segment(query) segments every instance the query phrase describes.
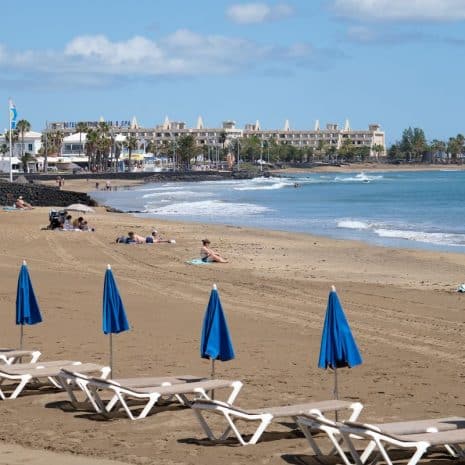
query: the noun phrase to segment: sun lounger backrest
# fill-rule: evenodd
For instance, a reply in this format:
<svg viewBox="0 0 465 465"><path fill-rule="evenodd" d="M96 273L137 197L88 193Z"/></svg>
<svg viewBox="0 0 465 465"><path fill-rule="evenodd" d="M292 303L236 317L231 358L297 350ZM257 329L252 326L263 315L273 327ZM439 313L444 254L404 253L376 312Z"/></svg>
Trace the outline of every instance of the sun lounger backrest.
<svg viewBox="0 0 465 465"><path fill-rule="evenodd" d="M246 410L238 408L237 406L231 405L225 402L216 400L210 400L200 399L196 400L192 406L194 408L200 409L205 408L213 410L217 407L221 409L221 408L225 408L230 411L241 413L247 415L251 414Z"/></svg>
<svg viewBox="0 0 465 465"><path fill-rule="evenodd" d="M356 434L365 437L372 438L370 433L381 434L385 437L390 439L402 441L402 437L382 430L378 427L374 425L369 424L365 424L352 421L346 421L341 424L342 428L346 427L352 434Z"/></svg>

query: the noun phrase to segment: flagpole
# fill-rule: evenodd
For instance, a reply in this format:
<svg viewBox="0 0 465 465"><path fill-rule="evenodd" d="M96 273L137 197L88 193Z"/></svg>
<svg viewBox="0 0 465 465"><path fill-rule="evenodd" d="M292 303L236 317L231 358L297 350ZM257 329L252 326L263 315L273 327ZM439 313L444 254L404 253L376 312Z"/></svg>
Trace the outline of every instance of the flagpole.
<svg viewBox="0 0 465 465"><path fill-rule="evenodd" d="M12 118L11 105L11 101L10 99L9 106L9 146L10 150L9 169L9 179L11 183L13 181L12 170Z"/></svg>

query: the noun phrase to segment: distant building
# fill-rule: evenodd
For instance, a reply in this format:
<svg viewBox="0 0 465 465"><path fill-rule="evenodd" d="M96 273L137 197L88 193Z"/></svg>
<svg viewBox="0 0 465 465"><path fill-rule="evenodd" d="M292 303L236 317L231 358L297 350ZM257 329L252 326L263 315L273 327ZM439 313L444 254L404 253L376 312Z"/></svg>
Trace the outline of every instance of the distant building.
<svg viewBox="0 0 465 465"><path fill-rule="evenodd" d="M257 137L262 141L273 141L278 144L289 144L299 148L311 148L316 149L323 144L328 147L341 148L345 140L349 140L356 146L364 146L369 147L371 156L378 155L372 150L375 145L383 146L383 150L379 155L383 157L386 153L385 134L379 124L370 124L367 129L351 129L347 119L343 128L339 128L337 123L329 123L322 129L318 120L313 129L293 129L287 119L282 129L262 129L258 120L252 124L246 124L243 129L236 127L235 121L231 120L224 121L220 127L205 127L202 117L199 117L195 128L189 128L184 121L170 121L166 116L163 123L152 128L141 127L134 116L133 120L113 121L105 121L109 126L112 134L122 140L129 136L133 136L140 140L140 147L145 146L146 142L153 141L158 148L174 142L183 135L193 135L198 146L205 146L219 147L223 145L227 147L233 139ZM62 156L74 156L78 153L84 153L85 139L82 135L79 144L79 134L75 133L77 122L55 122L48 125L48 130L61 130L65 135ZM103 121L103 117L99 121L87 122L88 127L94 128Z"/></svg>
<svg viewBox="0 0 465 465"><path fill-rule="evenodd" d="M42 146L41 137L43 133L33 131L29 131L24 133L24 144L20 135L19 140L13 143L13 156L21 157L22 153L29 153L34 156L38 155L39 151ZM5 138L5 134L0 134L0 145L5 144L9 146L9 142L8 138Z"/></svg>

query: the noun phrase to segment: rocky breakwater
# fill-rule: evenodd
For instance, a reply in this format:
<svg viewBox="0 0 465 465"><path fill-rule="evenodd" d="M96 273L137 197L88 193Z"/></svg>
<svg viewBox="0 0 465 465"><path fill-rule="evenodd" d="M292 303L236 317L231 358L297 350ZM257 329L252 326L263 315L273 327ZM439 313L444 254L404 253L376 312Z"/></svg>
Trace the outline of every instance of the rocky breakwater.
<svg viewBox="0 0 465 465"><path fill-rule="evenodd" d="M188 182L211 181L218 181L230 179L251 179L258 176L256 172L244 171L236 171L232 172L228 171L223 172L219 171L190 171L188 172L158 172L144 179L144 182L148 183L165 182Z"/></svg>
<svg viewBox="0 0 465 465"><path fill-rule="evenodd" d="M88 205L95 206L96 202L90 197L87 194L69 191L64 191L60 190L55 187L51 187L29 183L25 184L0 180L0 205L12 205L19 196L23 196L24 200L30 203L34 206L50 206L63 207L75 203L80 203Z"/></svg>

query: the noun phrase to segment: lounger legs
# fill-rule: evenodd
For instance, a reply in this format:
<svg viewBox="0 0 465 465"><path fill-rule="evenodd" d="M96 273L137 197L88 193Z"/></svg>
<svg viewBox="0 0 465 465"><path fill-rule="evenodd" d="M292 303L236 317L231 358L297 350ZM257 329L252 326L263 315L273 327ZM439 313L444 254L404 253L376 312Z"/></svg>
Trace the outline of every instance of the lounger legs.
<svg viewBox="0 0 465 465"><path fill-rule="evenodd" d="M230 432L232 431L242 446L256 444L264 432L271 422L274 417L270 414L261 414L259 419L260 423L256 430L249 441L244 440L242 435L236 425L238 418L234 419L232 417L228 412L223 411L223 413L228 425L224 432L218 437L215 436L212 431L201 412L199 409L193 409L196 416L202 428L209 439L216 441L222 441L226 440Z"/></svg>

